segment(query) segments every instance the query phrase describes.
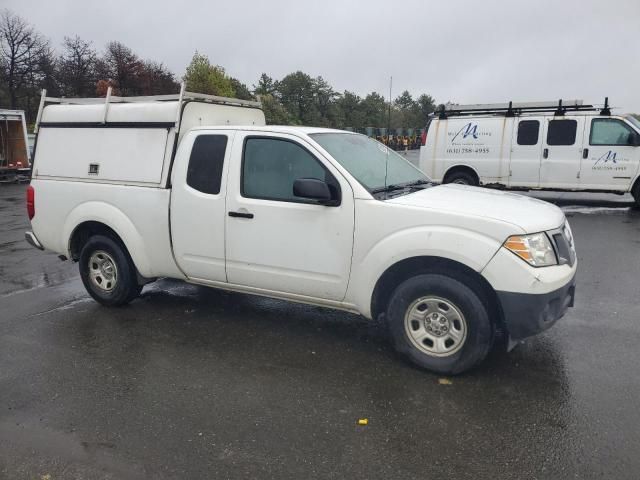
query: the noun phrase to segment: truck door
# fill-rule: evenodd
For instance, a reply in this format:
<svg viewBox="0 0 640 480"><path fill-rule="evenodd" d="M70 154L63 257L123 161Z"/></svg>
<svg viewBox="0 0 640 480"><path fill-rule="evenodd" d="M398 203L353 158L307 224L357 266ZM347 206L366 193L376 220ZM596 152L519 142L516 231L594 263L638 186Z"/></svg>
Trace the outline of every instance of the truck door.
<svg viewBox="0 0 640 480"><path fill-rule="evenodd" d="M517 119L511 140L510 174L509 179L509 187L526 187L535 188L540 186L540 166L542 149L541 144L541 127L544 117L526 117Z"/></svg>
<svg viewBox="0 0 640 480"><path fill-rule="evenodd" d="M292 135L269 133L238 132L234 143L231 169L228 182L226 228L226 260L228 281L232 284L338 301L342 300L346 292L351 264L354 223L354 205L353 192L348 182L314 147L311 143ZM293 195L293 183L300 178L316 178L324 181L340 194L340 205L326 206Z"/></svg>
<svg viewBox="0 0 640 480"><path fill-rule="evenodd" d="M640 149L635 146L635 131L625 122L621 119L604 117L597 117L589 120L586 130L581 169L581 188L617 191L627 191L630 187L630 183L635 176L638 169L638 156Z"/></svg>
<svg viewBox="0 0 640 480"><path fill-rule="evenodd" d="M543 152L540 171L540 187L547 188L574 189L578 188L581 162L584 125L584 117L548 117L545 121Z"/></svg>
<svg viewBox="0 0 640 480"><path fill-rule="evenodd" d="M234 135L233 131L194 131L184 137L176 157L172 178L171 206L170 211L171 233L174 255L179 266L188 278L226 282L225 257L226 181L230 153Z"/></svg>

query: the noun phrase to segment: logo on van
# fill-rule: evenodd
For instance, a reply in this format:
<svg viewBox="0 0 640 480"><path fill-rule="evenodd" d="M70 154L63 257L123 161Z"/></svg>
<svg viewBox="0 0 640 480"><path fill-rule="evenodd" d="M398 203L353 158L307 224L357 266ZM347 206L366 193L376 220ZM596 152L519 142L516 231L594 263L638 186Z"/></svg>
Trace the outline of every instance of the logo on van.
<svg viewBox="0 0 640 480"><path fill-rule="evenodd" d="M456 140L461 141L467 140L466 144L470 141L473 143L474 140L478 140L481 136L487 137L491 136L491 132L481 131L479 127L478 123L473 122L469 122L462 127L454 134L453 132L449 132L449 136L452 136L451 141L452 144L456 144Z"/></svg>
<svg viewBox="0 0 640 480"><path fill-rule="evenodd" d="M614 163L617 163L617 153L611 150L610 150L604 154L599 158L597 160L594 165L595 166L599 164L597 163L603 162L601 163L606 163L610 161Z"/></svg>
<svg viewBox="0 0 640 480"><path fill-rule="evenodd" d="M455 135L452 140L453 143L459 135L462 134L462 139L468 138L466 137L471 136L475 139L479 138L478 137L478 125L471 122L461 128Z"/></svg>
<svg viewBox="0 0 640 480"><path fill-rule="evenodd" d="M591 170L602 171L622 171L627 170L629 162L629 158L623 157L621 158L617 156L617 151L609 150L598 158L593 157L592 159L595 160Z"/></svg>

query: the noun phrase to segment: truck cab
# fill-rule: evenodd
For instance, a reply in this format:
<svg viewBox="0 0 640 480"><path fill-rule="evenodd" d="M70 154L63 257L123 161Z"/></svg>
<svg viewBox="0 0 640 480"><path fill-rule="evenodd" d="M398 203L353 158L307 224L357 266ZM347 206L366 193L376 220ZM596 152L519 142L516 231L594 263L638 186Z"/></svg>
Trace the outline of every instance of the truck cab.
<svg viewBox="0 0 640 480"><path fill-rule="evenodd" d="M506 189L605 192L621 194L631 192L640 203L640 147L640 122L632 115L612 115L608 106L598 109L581 101L560 102L555 104L549 103L509 104L458 106L443 110L431 121L420 157L420 168L436 180L445 183L461 183Z"/></svg>
<svg viewBox="0 0 640 480"><path fill-rule="evenodd" d="M571 228L561 210L550 204L523 196L460 185L435 185L426 175L388 147L361 134L333 129L265 125L260 104L184 92L175 97L83 100L48 99L39 115L37 146L27 205L32 228L25 236L34 247L51 250L79 264L80 275L89 294L104 306L122 306L136 299L144 285L164 276L190 283L347 311L388 322L394 347L415 364L438 373L457 374L474 367L484 359L497 338L507 339L507 345L550 328L573 305L577 259Z"/></svg>

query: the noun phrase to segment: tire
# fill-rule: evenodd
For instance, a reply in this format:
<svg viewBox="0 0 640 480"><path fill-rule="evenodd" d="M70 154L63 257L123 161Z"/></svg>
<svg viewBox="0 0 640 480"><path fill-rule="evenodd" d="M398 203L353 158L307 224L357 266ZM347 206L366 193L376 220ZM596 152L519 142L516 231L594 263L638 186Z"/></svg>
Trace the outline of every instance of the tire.
<svg viewBox="0 0 640 480"><path fill-rule="evenodd" d="M392 339L396 350L415 364L422 368L439 374L454 375L465 372L484 360L491 348L494 336L494 329L488 314L487 302L480 298L476 292L460 281L441 274L423 274L411 278L400 284L395 290L388 305L386 314Z"/></svg>
<svg viewBox="0 0 640 480"><path fill-rule="evenodd" d="M632 191L632 195L635 201L637 209L638 208L640 208L640 181L638 181L634 187Z"/></svg>
<svg viewBox="0 0 640 480"><path fill-rule="evenodd" d="M477 178L472 174L468 172L462 171L458 171L460 172L455 172L447 176L444 183L453 183L474 186L478 186L479 184Z"/></svg>
<svg viewBox="0 0 640 480"><path fill-rule="evenodd" d="M80 274L84 285L88 293L98 302L106 306L119 306L127 304L137 297L141 291L142 286L138 285L135 266L123 246L109 237L100 235L91 237L84 246L80 254L79 263Z"/></svg>

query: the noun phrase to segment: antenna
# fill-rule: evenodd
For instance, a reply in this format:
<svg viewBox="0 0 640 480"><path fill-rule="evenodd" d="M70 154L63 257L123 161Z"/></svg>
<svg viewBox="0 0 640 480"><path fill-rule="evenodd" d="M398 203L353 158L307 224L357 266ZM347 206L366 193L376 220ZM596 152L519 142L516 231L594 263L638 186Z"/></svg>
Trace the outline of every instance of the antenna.
<svg viewBox="0 0 640 480"><path fill-rule="evenodd" d="M386 156L385 169L385 173L384 186L387 186L388 169L389 153L389 137L391 129L390 130L391 117L391 113L392 91L392 76L390 77L389 98L388 118L387 137L387 143L386 147L387 149Z"/></svg>
<svg viewBox="0 0 640 480"><path fill-rule="evenodd" d="M605 116L609 116L611 115L611 111L609 105L608 97L605 97L604 107L601 109L600 114L600 115Z"/></svg>
<svg viewBox="0 0 640 480"><path fill-rule="evenodd" d="M390 77L389 98L388 115L387 136L387 142L389 142L389 132L391 131L390 127L391 119L391 112L392 104L391 106L392 100L392 76Z"/></svg>

